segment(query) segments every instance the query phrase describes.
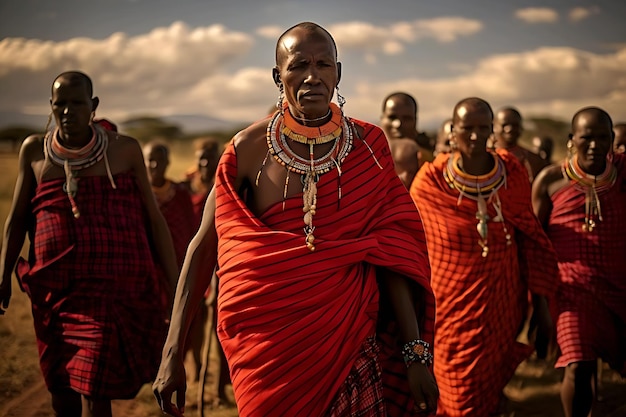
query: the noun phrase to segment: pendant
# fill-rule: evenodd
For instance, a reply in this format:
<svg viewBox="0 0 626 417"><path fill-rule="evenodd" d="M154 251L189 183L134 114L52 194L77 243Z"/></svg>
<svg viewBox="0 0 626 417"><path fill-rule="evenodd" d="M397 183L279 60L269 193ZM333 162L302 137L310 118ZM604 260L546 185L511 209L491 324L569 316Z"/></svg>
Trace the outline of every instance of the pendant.
<svg viewBox="0 0 626 417"><path fill-rule="evenodd" d="M75 197L78 190L77 182L76 178L72 176L69 180L69 186L67 181L64 183L62 188L65 193L72 196L73 197Z"/></svg>
<svg viewBox="0 0 626 417"><path fill-rule="evenodd" d="M483 250L482 253L482 257L486 257L488 254L487 238L488 236L488 224L489 216L487 212L487 205L485 200L482 195L479 195L477 201L477 206L478 210L476 213L476 218L479 220L476 226L477 231L480 237L479 244Z"/></svg>

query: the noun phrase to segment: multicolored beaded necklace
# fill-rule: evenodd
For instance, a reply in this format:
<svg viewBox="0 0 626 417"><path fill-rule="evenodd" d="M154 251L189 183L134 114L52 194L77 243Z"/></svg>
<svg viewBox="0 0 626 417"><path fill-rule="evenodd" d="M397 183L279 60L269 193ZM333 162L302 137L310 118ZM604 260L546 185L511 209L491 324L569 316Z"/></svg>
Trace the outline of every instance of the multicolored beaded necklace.
<svg viewBox="0 0 626 417"><path fill-rule="evenodd" d="M341 165L353 147L353 130L337 105L331 104L332 117L330 121L319 127L307 127L296 122L291 115L287 103L283 107L283 112L277 111L272 117L268 125L266 136L268 151L256 178L256 185L258 186L259 177L269 154L288 171L285 183L283 197L283 211L287 195L289 180L289 172L300 174L303 187L303 201L305 244L310 251L315 251L313 217L316 213L317 203L317 184L320 175L326 173L335 168L338 170L338 187L339 201L341 197ZM303 158L291 149L288 139L309 145L309 159ZM314 158L314 145L333 142L331 149L319 158Z"/></svg>
<svg viewBox="0 0 626 417"><path fill-rule="evenodd" d="M71 205L73 214L75 218L80 218L80 212L74 199L78 190L78 171L92 166L104 159L108 176L114 189L117 188L112 177L106 154L108 146L108 135L105 129L96 124L96 125L91 124L92 137L88 143L81 148L77 149L65 147L60 140L58 127L46 134L44 141L45 158L50 160L53 163L64 168L66 180L63 186L63 190L67 195Z"/></svg>
<svg viewBox="0 0 626 417"><path fill-rule="evenodd" d="M511 236L508 232L502 212L500 199L497 191L504 185L506 188L506 171L504 163L495 153L492 153L495 163L493 168L489 173L477 176L468 174L464 172L460 164L461 160L461 154L456 152L449 157L448 163L443 173L445 180L451 189L456 189L459 193L459 197L457 201L457 206L461 205L462 198L466 197L477 202L477 207L476 218L478 222L476 227L480 238L478 243L482 249L482 257L486 257L489 251L488 244L488 221L498 222L502 223L507 245L511 245ZM492 204L497 214L492 220L488 214L487 204Z"/></svg>
<svg viewBox="0 0 626 417"><path fill-rule="evenodd" d="M615 184L617 177L617 170L608 156L607 158L606 167L603 173L597 176L588 174L581 169L578 162L577 154L563 161L562 170L564 177L570 179L570 183L580 190L585 192L585 218L581 229L586 232L592 232L597 225L596 221L603 221L600 202L599 195L609 190Z"/></svg>

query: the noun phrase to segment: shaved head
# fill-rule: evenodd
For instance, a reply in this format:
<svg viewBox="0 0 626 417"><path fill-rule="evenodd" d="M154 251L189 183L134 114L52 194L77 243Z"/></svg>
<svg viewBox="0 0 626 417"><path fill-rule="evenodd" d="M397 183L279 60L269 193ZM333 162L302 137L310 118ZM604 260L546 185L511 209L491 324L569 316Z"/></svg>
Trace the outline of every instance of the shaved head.
<svg viewBox="0 0 626 417"><path fill-rule="evenodd" d="M466 113L468 109L484 110L489 113L493 120L493 111L489 103L482 99L477 97L470 97L462 100L458 102L456 106L454 107L452 120L454 124Z"/></svg>
<svg viewBox="0 0 626 417"><path fill-rule="evenodd" d="M56 77L52 85L52 93L62 85L83 84L85 87L89 97L93 97L93 85L90 77L83 73L79 71L68 71L62 73Z"/></svg>
<svg viewBox="0 0 626 417"><path fill-rule="evenodd" d="M572 121L572 126L571 124L572 131L576 130L578 124L578 120L583 116L596 116L600 120L605 120L609 125L612 131L613 127L613 123L610 116L607 112L600 108L596 107L585 107L574 114Z"/></svg>
<svg viewBox="0 0 626 417"><path fill-rule="evenodd" d="M315 23L311 22L301 22L289 28L278 38L276 46L276 65L281 66L284 60L286 48L285 47L285 42L292 32L296 30L302 30L307 31L316 36L322 36L326 39L330 40L334 50L335 58L337 58L337 49L335 41L331 34L327 30Z"/></svg>

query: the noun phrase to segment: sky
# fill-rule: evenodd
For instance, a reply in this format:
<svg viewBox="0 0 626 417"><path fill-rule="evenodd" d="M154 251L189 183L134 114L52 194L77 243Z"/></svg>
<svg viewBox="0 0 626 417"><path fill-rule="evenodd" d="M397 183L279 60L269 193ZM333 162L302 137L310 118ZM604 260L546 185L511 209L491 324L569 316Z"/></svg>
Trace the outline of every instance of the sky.
<svg viewBox="0 0 626 417"><path fill-rule="evenodd" d="M134 116L198 115L235 122L252 122L264 116L279 97L271 76L276 40L285 29L301 21L312 21L325 27L335 38L343 71L338 89L347 101L344 110L347 115L378 124L383 98L391 92L406 91L419 102L419 129L436 129L460 99L470 96L485 98L493 107L516 106L524 117L546 116L568 121L579 108L592 105L606 109L616 121L626 121L626 2L618 0L575 1L559 0L515 1L461 0L292 0L288 1L236 0L120 0L98 1L72 0L0 0L0 126L10 124L26 114L40 120L43 129L49 110L50 85L57 74L67 70L82 70L94 81L94 94L101 97L97 115L119 122Z"/></svg>

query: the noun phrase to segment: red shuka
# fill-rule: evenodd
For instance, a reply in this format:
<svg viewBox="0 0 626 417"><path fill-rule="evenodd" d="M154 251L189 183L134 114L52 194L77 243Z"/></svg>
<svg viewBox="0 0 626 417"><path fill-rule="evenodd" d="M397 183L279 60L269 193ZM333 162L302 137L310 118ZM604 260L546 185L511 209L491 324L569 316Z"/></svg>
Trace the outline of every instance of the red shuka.
<svg viewBox="0 0 626 417"><path fill-rule="evenodd" d="M237 169L237 160L232 143L228 146L218 168L216 183L219 279L218 306L218 334L228 361L240 417L277 415L320 416L327 412L368 338L375 334L379 295L376 279L376 266L389 268L409 277L423 289L424 297L421 331L424 340L432 341L434 306L429 283L429 268L421 221L407 192L396 175L386 139L378 127L355 120L364 130L363 139L370 145L382 169L378 165L365 144L355 136L354 147L342 165L340 178L336 169L320 176L317 186L317 213L314 218L316 251L312 252L306 248L301 194L295 196L277 204L258 217L251 212L233 187ZM407 374L398 347L382 345L381 364L389 364L392 350L401 375ZM338 199L338 185L341 184L342 196ZM407 392L408 388L400 387L400 391Z"/></svg>
<svg viewBox="0 0 626 417"><path fill-rule="evenodd" d="M158 279L146 231L147 220L134 175L125 173L113 176L118 189L113 189L107 177L79 177L75 200L81 214L78 219L74 219L68 198L62 189L65 179L45 181L38 185L32 204L35 228L30 234L31 239L30 262L20 259L17 272L20 283L31 299L41 367L49 390L70 389L93 398L122 399L134 397L142 385L152 380L158 367L166 330L161 283Z"/></svg>
<svg viewBox="0 0 626 417"><path fill-rule="evenodd" d="M422 216L432 271L432 286L437 304L434 371L440 392L437 416L486 416L497 407L502 390L512 376L518 364L532 352L532 347L516 342L516 338L528 310L528 290L549 297L557 287L557 268L554 250L532 210L527 172L510 152L499 150L497 154L506 164L506 184L498 190L506 228L511 235L511 244L507 245L502 222L488 221L488 256L483 259L476 224L477 202L466 197L458 204L459 192L448 185L443 174L451 154L440 154L434 161L423 166L414 180L410 192ZM497 214L493 206L488 203L488 214L492 220ZM536 263L543 266L537 269L531 266Z"/></svg>
<svg viewBox="0 0 626 417"><path fill-rule="evenodd" d="M624 258L626 250L626 156L614 155L614 163L617 169L617 181L608 191L599 194L602 221L596 220L596 226L591 233L583 231L582 227L585 216L585 192L571 184L557 191L552 197L552 209L549 221L548 234L557 252L560 272L560 286L557 296L558 303L557 338L561 352L556 367L563 367L573 362L594 360L600 357L622 374L626 375L626 265Z"/></svg>
<svg viewBox="0 0 626 417"><path fill-rule="evenodd" d="M176 254L179 270L182 266L188 245L198 229L197 215L195 212L190 193L184 185L179 183L171 182L171 186L174 191L172 197L165 201L161 201L157 200L159 207L165 219L171 234Z"/></svg>

